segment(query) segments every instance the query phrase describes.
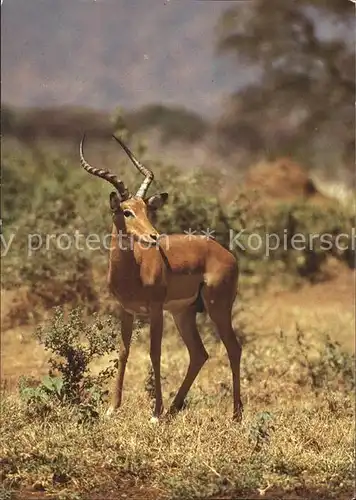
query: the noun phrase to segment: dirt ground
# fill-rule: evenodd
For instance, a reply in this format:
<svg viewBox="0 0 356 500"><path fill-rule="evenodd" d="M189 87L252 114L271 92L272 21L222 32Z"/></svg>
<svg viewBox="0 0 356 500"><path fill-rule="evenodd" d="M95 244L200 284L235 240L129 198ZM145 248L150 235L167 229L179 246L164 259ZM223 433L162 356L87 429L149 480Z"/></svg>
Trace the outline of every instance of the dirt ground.
<svg viewBox="0 0 356 500"><path fill-rule="evenodd" d="M336 315L348 325L354 324L355 318L355 281L356 273L344 267L339 267L331 280L312 285L308 283L297 290L290 291L274 289L258 298L253 303L262 321L258 331L269 331L282 329L287 331L297 323L304 325L317 323L325 326L327 331ZM345 329L345 331L329 331L331 337L339 342L349 350L354 350L355 338L350 334L350 330Z"/></svg>
<svg viewBox="0 0 356 500"><path fill-rule="evenodd" d="M244 495L236 497L236 500L262 500L260 499L275 500L333 500L337 498L326 491L319 491L301 490L297 492L293 492L289 494L281 490L274 489L258 496ZM115 500L120 498L128 500L157 500L165 498L160 496L160 492L153 490L149 491L145 488L141 489L135 487L129 490L125 490L121 496L116 492L112 494L108 493L94 493L86 498L89 500ZM47 493L40 494L37 492L25 491L13 498L17 500L59 500L58 496L45 494ZM339 495L337 500L355 500L355 495L353 498L351 492L346 492L343 494ZM223 496L217 497L210 497L209 500L224 500Z"/></svg>

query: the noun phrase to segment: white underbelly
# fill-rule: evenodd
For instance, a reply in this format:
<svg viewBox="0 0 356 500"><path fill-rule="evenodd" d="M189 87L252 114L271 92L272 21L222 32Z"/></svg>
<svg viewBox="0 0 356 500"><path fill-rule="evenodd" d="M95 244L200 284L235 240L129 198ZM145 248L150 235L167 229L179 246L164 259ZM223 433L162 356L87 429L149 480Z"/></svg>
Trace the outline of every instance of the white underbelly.
<svg viewBox="0 0 356 500"><path fill-rule="evenodd" d="M173 313L181 310L189 306L194 303L197 298L198 293L191 297L187 297L179 299L174 299L164 302L163 306L163 310L168 311ZM125 311L136 316L150 316L150 310L149 305L143 305L131 303L127 303L125 304L121 303L121 305Z"/></svg>
<svg viewBox="0 0 356 500"><path fill-rule="evenodd" d="M122 306L125 311L135 316L149 316L149 314L150 312L148 307L144 306L131 307L129 306Z"/></svg>
<svg viewBox="0 0 356 500"><path fill-rule="evenodd" d="M193 296L193 297L181 299L176 299L165 302L163 308L168 311L175 312L173 311L178 311L185 308L192 304L196 299L196 296Z"/></svg>

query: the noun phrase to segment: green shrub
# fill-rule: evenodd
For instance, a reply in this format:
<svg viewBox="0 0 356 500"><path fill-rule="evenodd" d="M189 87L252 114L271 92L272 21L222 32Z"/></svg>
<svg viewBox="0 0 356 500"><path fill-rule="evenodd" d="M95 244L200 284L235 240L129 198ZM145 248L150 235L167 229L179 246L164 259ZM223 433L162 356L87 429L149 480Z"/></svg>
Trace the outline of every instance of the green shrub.
<svg viewBox="0 0 356 500"><path fill-rule="evenodd" d="M84 321L82 309L77 308L70 311L66 319L63 310L59 308L55 308L53 317L48 325L38 327L36 331L37 339L51 355L49 362L50 367L49 374L43 378L40 384L33 384L27 379L21 379L19 388L21 397L29 407L34 414L43 416L48 414L55 404L64 404L76 407L79 411L80 421L97 418L99 406L104 402L108 392L105 388L105 384L113 375L117 367L117 360L112 360L112 364L100 371L98 375L93 375L90 368L90 364L97 359L118 349L118 327L109 316L102 320L95 314L90 322Z"/></svg>
<svg viewBox="0 0 356 500"><path fill-rule="evenodd" d="M336 341L332 341L329 335L325 333L323 345L316 350L305 337L303 330L297 324L297 336L296 338L300 354L299 359L300 364L304 371L305 376L300 379L301 382L306 379L309 383L314 391L318 392L323 391L327 388L340 391L347 392L355 391L355 356L343 350L340 344Z"/></svg>
<svg viewBox="0 0 356 500"><path fill-rule="evenodd" d="M281 204L266 217L266 228L271 233L276 233L282 241L286 234L286 245L281 246L277 251L271 254L273 260L280 260L284 265L287 271L298 276L314 281L323 276L323 266L328 256L334 256L352 267L352 262L355 258L355 249L352 249L352 231L354 218L351 213L336 202L325 206L319 206L300 201L289 204ZM338 250L335 240L341 234L347 235L348 246L347 250ZM306 244L304 249L295 249L292 244L294 235L300 235L302 242L312 241ZM341 244L345 245L344 239Z"/></svg>

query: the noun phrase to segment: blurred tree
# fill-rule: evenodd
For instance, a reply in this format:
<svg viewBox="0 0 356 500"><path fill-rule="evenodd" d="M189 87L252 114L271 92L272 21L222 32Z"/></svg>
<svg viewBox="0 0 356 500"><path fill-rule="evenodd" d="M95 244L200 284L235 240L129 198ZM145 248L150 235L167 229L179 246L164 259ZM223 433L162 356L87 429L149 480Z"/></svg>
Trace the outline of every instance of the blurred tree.
<svg viewBox="0 0 356 500"><path fill-rule="evenodd" d="M346 166L353 169L354 161L355 119L355 59L354 48L355 6L350 0L255 0L235 4L224 13L217 27L218 53L236 55L239 62L250 67L255 73L255 81L234 94L229 99L228 112L221 117L218 126L223 138L221 146L241 150L248 149L259 156L272 157L283 154L289 154L310 164L324 166Z"/></svg>
<svg viewBox="0 0 356 500"><path fill-rule="evenodd" d="M173 106L169 106L162 104L151 104L143 107L126 115L126 119L129 129L135 131L145 131L151 128L156 128L160 130L162 142L165 143L176 140L181 140L185 142L192 143L201 141L207 132L209 127L207 122L198 114L183 107Z"/></svg>

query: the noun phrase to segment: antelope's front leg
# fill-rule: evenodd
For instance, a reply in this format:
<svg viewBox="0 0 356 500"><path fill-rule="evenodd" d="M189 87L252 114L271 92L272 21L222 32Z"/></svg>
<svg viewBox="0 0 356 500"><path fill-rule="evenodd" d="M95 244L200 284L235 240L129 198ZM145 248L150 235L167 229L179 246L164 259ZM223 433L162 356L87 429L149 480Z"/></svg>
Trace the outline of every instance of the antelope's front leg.
<svg viewBox="0 0 356 500"><path fill-rule="evenodd" d="M114 392L112 400L112 404L107 413L110 414L115 410L116 410L120 407L122 400L122 395L125 372L127 362L130 350L131 339L132 335L133 327L133 315L121 309L121 334L122 342L120 347L119 362L118 372L115 384Z"/></svg>
<svg viewBox="0 0 356 500"><path fill-rule="evenodd" d="M154 374L155 388L155 405L153 415L154 419L158 418L163 412L163 405L161 383L161 350L163 327L163 312L162 307L155 306L155 307L151 309L150 326L150 354L152 366Z"/></svg>

